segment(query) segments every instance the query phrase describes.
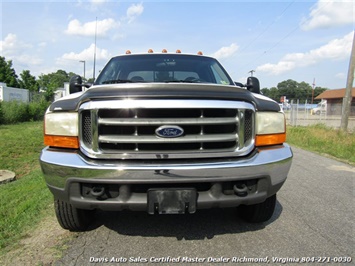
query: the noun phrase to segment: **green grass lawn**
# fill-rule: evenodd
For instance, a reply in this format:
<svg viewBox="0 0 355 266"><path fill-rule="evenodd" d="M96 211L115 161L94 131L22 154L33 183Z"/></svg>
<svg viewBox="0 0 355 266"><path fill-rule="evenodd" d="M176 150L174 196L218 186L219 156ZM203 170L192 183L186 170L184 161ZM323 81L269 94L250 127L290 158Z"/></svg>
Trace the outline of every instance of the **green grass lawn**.
<svg viewBox="0 0 355 266"><path fill-rule="evenodd" d="M43 122L30 122L13 125L0 125L0 169L5 170L10 170L16 173L16 177L17 181L0 185L0 254L4 253L10 246L14 246L25 234L43 218L45 211L52 208L52 197L44 182L39 165L39 158L40 152L43 147Z"/></svg>
<svg viewBox="0 0 355 266"><path fill-rule="evenodd" d="M4 169L14 171L18 179L29 173L33 170L39 167L39 155L43 146L43 122L28 122L12 125L0 125L0 169Z"/></svg>
<svg viewBox="0 0 355 266"><path fill-rule="evenodd" d="M355 165L355 133L345 133L335 129L329 128L321 124L317 124L319 125L307 126L308 127L300 126L295 127L289 126L287 128L287 142L292 145L302 148L306 150L317 152L323 154L329 155L336 158L348 163Z"/></svg>

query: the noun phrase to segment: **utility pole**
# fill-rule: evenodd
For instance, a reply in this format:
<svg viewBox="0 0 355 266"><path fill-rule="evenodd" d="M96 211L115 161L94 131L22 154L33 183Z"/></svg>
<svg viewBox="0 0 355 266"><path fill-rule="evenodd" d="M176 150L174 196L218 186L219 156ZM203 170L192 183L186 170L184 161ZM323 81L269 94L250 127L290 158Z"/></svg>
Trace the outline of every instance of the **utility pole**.
<svg viewBox="0 0 355 266"><path fill-rule="evenodd" d="M97 16L96 18L95 33L95 38L94 53L94 58L93 73L93 80L95 80L95 73L96 57L96 47L97 31Z"/></svg>
<svg viewBox="0 0 355 266"><path fill-rule="evenodd" d="M347 130L350 111L352 99L352 91L354 78L355 64L355 30L354 32L353 41L348 72L346 88L345 96L343 99L343 109L340 127L342 131L346 132Z"/></svg>
<svg viewBox="0 0 355 266"><path fill-rule="evenodd" d="M313 104L314 96L315 82L315 78L314 78L312 86L312 97L311 104Z"/></svg>
<svg viewBox="0 0 355 266"><path fill-rule="evenodd" d="M250 70L252 71L247 72L251 74L252 77L253 75L253 73L257 71L254 70Z"/></svg>
<svg viewBox="0 0 355 266"><path fill-rule="evenodd" d="M84 79L85 81L85 71L86 73L85 67L86 61L84 60L80 60L79 62L83 63L84 67L84 77L83 75Z"/></svg>

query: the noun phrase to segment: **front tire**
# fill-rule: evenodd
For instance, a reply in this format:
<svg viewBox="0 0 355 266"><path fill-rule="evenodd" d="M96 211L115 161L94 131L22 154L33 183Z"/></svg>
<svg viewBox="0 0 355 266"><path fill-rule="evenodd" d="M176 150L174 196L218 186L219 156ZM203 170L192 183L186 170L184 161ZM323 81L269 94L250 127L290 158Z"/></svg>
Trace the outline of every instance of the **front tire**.
<svg viewBox="0 0 355 266"><path fill-rule="evenodd" d="M70 204L66 202L59 200L55 200L54 203L55 211L57 219L62 228L72 231L85 231L93 219L94 211L88 210L78 209L74 207Z"/></svg>
<svg viewBox="0 0 355 266"><path fill-rule="evenodd" d="M238 212L240 217L244 220L248 222L255 223L259 223L268 221L272 216L274 212L276 204L276 194L268 198L263 202L258 204L250 205L242 205L238 207Z"/></svg>

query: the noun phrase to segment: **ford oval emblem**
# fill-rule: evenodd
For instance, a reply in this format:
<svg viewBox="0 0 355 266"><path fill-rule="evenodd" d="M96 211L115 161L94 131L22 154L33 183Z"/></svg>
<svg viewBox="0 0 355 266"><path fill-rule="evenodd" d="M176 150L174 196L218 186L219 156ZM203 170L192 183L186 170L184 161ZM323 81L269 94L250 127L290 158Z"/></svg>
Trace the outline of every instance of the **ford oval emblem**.
<svg viewBox="0 0 355 266"><path fill-rule="evenodd" d="M163 138L174 138L182 136L184 134L184 130L181 127L173 125L165 125L160 127L155 130L156 135Z"/></svg>

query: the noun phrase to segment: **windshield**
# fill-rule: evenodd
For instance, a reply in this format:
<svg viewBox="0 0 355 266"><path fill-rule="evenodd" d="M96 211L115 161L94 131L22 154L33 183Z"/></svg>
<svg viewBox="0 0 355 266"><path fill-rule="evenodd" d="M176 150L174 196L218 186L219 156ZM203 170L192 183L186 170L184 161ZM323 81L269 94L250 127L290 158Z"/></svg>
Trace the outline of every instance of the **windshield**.
<svg viewBox="0 0 355 266"><path fill-rule="evenodd" d="M231 79L221 65L215 59L207 57L195 55L167 54L148 54L144 55L134 55L118 56L111 59L101 72L94 84L109 84L131 82L175 82L198 83L210 83L228 85L234 85Z"/></svg>

